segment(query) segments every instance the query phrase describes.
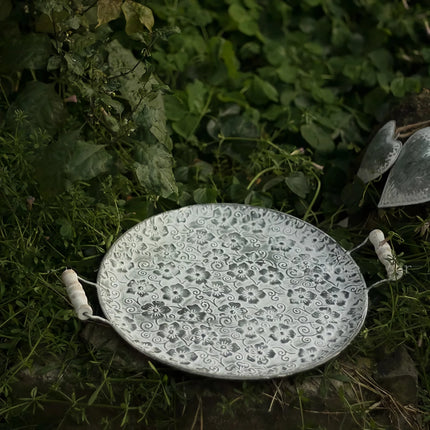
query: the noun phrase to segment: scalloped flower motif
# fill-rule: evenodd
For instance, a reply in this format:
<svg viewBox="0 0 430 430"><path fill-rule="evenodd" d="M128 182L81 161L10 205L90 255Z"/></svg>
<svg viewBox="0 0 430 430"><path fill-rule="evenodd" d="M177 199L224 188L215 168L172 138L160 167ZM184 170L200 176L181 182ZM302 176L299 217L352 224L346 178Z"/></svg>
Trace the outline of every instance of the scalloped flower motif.
<svg viewBox="0 0 430 430"><path fill-rule="evenodd" d="M287 297L291 298L290 299L290 303L293 304L303 304L307 306L318 296L310 290L307 289L302 287L299 287L294 290L290 289L288 289L287 293Z"/></svg>
<svg viewBox="0 0 430 430"><path fill-rule="evenodd" d="M197 284L201 284L206 282L210 277L210 272L205 269L204 267L198 265L191 267L186 270L187 277L186 275L185 278L188 282L196 282Z"/></svg>
<svg viewBox="0 0 430 430"><path fill-rule="evenodd" d="M186 346L179 346L181 347L173 348L167 351L167 354L174 359L179 363L185 365L189 364L192 362L197 360L198 358L197 354L191 350Z"/></svg>
<svg viewBox="0 0 430 430"><path fill-rule="evenodd" d="M247 232L258 233L262 233L266 226L266 222L259 213L255 211L251 211L251 212L243 217L241 221L240 226L241 230Z"/></svg>
<svg viewBox="0 0 430 430"><path fill-rule="evenodd" d="M160 337L165 338L171 342L175 342L178 341L183 338L186 333L177 322L172 322L174 323L164 323L160 324L159 329L157 333Z"/></svg>
<svg viewBox="0 0 430 430"><path fill-rule="evenodd" d="M195 242L200 245L204 245L211 242L215 237L211 232L206 229L200 228L202 229L197 229L193 231L193 232L187 239L188 242Z"/></svg>
<svg viewBox="0 0 430 430"><path fill-rule="evenodd" d="M262 343L248 345L245 349L247 356L248 360L259 365L265 365L277 354L273 350L269 348L267 344L260 342Z"/></svg>
<svg viewBox="0 0 430 430"><path fill-rule="evenodd" d="M204 321L207 315L206 312L203 311L199 305L189 305L179 310L178 313L181 317L181 320L188 322L200 322Z"/></svg>
<svg viewBox="0 0 430 430"><path fill-rule="evenodd" d="M120 272L125 273L131 270L135 267L134 262L129 259L124 259L124 255L121 253L114 253L114 258L111 263L114 268Z"/></svg>
<svg viewBox="0 0 430 430"><path fill-rule="evenodd" d="M220 352L223 357L227 357L231 356L240 349L240 346L231 339L229 338L223 337L225 338L220 338L214 348L215 349Z"/></svg>
<svg viewBox="0 0 430 430"><path fill-rule="evenodd" d="M213 297L218 299L221 298L227 294L231 293L232 290L221 281L215 281L211 283L210 288L203 290L203 293L208 296Z"/></svg>
<svg viewBox="0 0 430 430"><path fill-rule="evenodd" d="M214 339L218 338L218 334L211 329L211 328L204 325L200 325L199 327L194 327L191 331L190 341L194 343L194 344L211 345L214 343Z"/></svg>
<svg viewBox="0 0 430 430"><path fill-rule="evenodd" d="M243 319L238 321L238 327L236 331L245 337L250 339L254 339L256 338L258 334L260 334L264 332L264 330L261 326L261 321L255 318L251 318L253 319Z"/></svg>
<svg viewBox="0 0 430 430"><path fill-rule="evenodd" d="M246 309L244 309L240 303L234 302L230 302L224 305L223 305L218 308L221 313L222 316L226 316L227 317L236 319L238 318L242 318L245 313L246 313Z"/></svg>
<svg viewBox="0 0 430 430"><path fill-rule="evenodd" d="M166 287L160 288L163 293L163 294L162 298L166 300L170 301L174 303L180 303L185 299L191 296L191 292L187 289L184 288L181 284L177 283L177 284L165 286Z"/></svg>
<svg viewBox="0 0 430 430"><path fill-rule="evenodd" d="M243 281L250 278L254 275L254 271L253 270L249 268L249 264L243 262L243 263L238 264L234 263L229 265L227 273L227 275L233 278L235 278L241 281Z"/></svg>
<svg viewBox="0 0 430 430"><path fill-rule="evenodd" d="M171 309L167 306L166 306L164 302L160 301L151 301L153 302L143 304L141 307L142 311L142 314L147 317L153 319L157 319L162 317L169 313L170 313Z"/></svg>
<svg viewBox="0 0 430 430"><path fill-rule="evenodd" d="M270 333L269 337L276 341L278 341L284 344L290 342L296 335L295 331L291 329L290 330L290 326L281 323L281 324L274 326L273 325L270 329Z"/></svg>
<svg viewBox="0 0 430 430"><path fill-rule="evenodd" d="M283 281L284 277L284 274L275 267L270 266L262 269L259 271L260 275L259 279L261 282L268 283L273 285L275 284L279 284Z"/></svg>
<svg viewBox="0 0 430 430"><path fill-rule="evenodd" d="M222 246L228 249L234 250L237 251L241 249L247 245L248 244L248 240L243 236L238 233L234 232L229 234L225 234L221 236Z"/></svg>
<svg viewBox="0 0 430 430"><path fill-rule="evenodd" d="M257 286L253 285L246 285L248 286L240 287L237 290L237 291L239 295L238 298L241 301L247 302L251 304L255 304L259 302L260 300L266 296L266 293L258 288Z"/></svg>
<svg viewBox="0 0 430 430"><path fill-rule="evenodd" d="M158 276L160 276L165 279L171 279L177 275L180 271L175 263L171 262L159 262L158 265L157 269L153 270L153 273Z"/></svg>
<svg viewBox="0 0 430 430"><path fill-rule="evenodd" d="M148 295L154 291L155 287L144 279L140 280L135 280L133 279L128 282L127 287L126 293L131 294L137 293L140 297L144 297Z"/></svg>

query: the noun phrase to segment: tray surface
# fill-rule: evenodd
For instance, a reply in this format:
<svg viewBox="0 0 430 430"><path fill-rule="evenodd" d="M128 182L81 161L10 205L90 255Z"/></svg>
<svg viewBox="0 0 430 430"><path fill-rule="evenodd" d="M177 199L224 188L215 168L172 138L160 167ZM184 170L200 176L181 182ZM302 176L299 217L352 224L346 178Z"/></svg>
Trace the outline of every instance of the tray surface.
<svg viewBox="0 0 430 430"><path fill-rule="evenodd" d="M358 267L348 253L329 236L315 227L290 215L269 209L233 204L210 204L191 206L157 215L134 226L117 240L103 259L98 276L98 295L104 313L121 336L145 355L188 372L221 378L240 379L258 379L284 376L315 367L331 359L347 346L360 330L367 312L367 288Z"/></svg>

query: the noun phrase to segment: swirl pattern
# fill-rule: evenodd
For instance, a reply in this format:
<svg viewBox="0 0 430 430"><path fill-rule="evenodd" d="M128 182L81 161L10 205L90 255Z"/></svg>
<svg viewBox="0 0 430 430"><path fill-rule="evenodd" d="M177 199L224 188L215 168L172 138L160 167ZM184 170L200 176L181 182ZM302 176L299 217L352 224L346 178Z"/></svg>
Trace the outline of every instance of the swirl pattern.
<svg viewBox="0 0 430 430"><path fill-rule="evenodd" d="M367 288L358 267L350 255L330 237L312 225L290 215L269 209L232 204L209 204L191 206L157 215L138 224L121 236L104 257L98 275L98 294L104 313L121 336L145 355L188 372L229 379L258 379L284 376L315 367L331 359L347 346L363 325L367 309Z"/></svg>

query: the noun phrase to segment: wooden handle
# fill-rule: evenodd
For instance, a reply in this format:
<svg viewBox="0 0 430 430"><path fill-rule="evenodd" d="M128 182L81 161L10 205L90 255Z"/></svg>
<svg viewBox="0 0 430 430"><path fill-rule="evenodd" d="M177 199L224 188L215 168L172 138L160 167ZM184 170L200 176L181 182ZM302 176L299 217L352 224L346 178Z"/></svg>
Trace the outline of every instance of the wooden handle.
<svg viewBox="0 0 430 430"><path fill-rule="evenodd" d="M63 272L61 277L62 281L66 288L67 293L72 303L74 309L77 315L80 320L87 320L93 315L93 311L91 307L88 303L88 301L81 283L79 281L77 275L75 271L71 269L68 269Z"/></svg>
<svg viewBox="0 0 430 430"><path fill-rule="evenodd" d="M396 280L400 279L403 275L403 270L396 262L391 248L389 244L388 244L382 231L378 229L372 230L369 235L369 239L374 246L376 254L381 262L386 268L387 274L389 280Z"/></svg>

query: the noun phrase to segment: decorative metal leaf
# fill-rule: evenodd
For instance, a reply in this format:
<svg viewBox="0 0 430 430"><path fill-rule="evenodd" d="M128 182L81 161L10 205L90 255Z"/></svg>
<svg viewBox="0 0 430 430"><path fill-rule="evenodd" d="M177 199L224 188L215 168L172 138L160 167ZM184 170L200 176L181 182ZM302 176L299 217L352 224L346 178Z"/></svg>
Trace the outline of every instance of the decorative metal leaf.
<svg viewBox="0 0 430 430"><path fill-rule="evenodd" d="M398 140L395 139L396 122L393 120L387 123L379 130L370 143L362 160L361 165L356 175L365 183L372 181L390 169L400 154L402 147L402 143Z"/></svg>
<svg viewBox="0 0 430 430"><path fill-rule="evenodd" d="M379 208L417 204L426 202L430 200L430 127L426 127L413 134L406 142L397 160L388 177L378 205Z"/></svg>

